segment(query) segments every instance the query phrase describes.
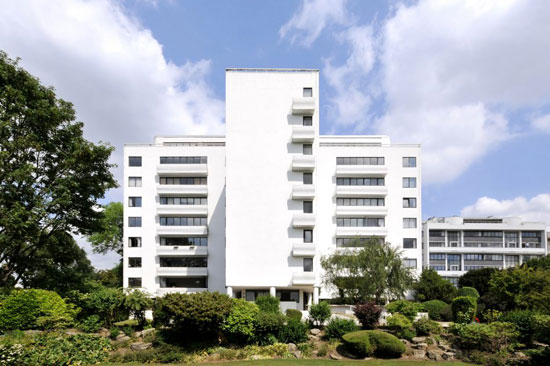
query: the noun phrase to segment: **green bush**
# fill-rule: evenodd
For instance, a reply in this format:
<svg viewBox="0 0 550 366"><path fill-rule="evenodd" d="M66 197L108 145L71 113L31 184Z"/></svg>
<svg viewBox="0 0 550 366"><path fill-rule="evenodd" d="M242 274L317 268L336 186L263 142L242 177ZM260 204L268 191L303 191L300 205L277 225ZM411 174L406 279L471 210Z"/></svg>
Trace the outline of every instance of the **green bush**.
<svg viewBox="0 0 550 366"><path fill-rule="evenodd" d="M448 304L440 300L431 300L422 303L422 307L424 311L428 312L430 319L435 320L441 320L442 318L442 314L441 316L442 311Z"/></svg>
<svg viewBox="0 0 550 366"><path fill-rule="evenodd" d="M249 302L244 299L232 299L233 304L229 314L222 325L222 329L228 340L239 344L248 343L254 339L254 336L256 319L259 313L259 308L255 303Z"/></svg>
<svg viewBox="0 0 550 366"><path fill-rule="evenodd" d="M480 296L478 292L475 288L471 287L463 287L458 290L457 297L462 296L467 296L475 298L479 298Z"/></svg>
<svg viewBox="0 0 550 366"><path fill-rule="evenodd" d="M110 328L115 322L128 319L129 313L124 304L125 299L125 295L122 289L114 288L100 287L89 293L84 294L77 291L73 291L68 294L71 302L82 308L79 318L84 319L96 314L101 320L101 326L108 328Z"/></svg>
<svg viewBox="0 0 550 366"><path fill-rule="evenodd" d="M72 324L77 313L75 309L72 305L68 304L56 293L51 291L35 289L26 289L22 290L13 290L2 302L2 306L0 306L0 330L2 331L19 329L23 330L28 329L47 329L64 328Z"/></svg>
<svg viewBox="0 0 550 366"><path fill-rule="evenodd" d="M353 310L355 315L361 324L362 329L374 329L378 324L382 310L378 305L371 301L366 303L355 306Z"/></svg>
<svg viewBox="0 0 550 366"><path fill-rule="evenodd" d="M546 344L550 344L550 315L539 315L534 315L534 339L539 342L545 343Z"/></svg>
<svg viewBox="0 0 550 366"><path fill-rule="evenodd" d="M278 338L280 342L287 343L294 343L296 344L308 341L307 334L308 328L306 324L300 321L290 319L280 330Z"/></svg>
<svg viewBox="0 0 550 366"><path fill-rule="evenodd" d="M453 315L452 308L451 304L449 304L443 308L440 313L441 319L442 321L446 321L448 322L453 321Z"/></svg>
<svg viewBox="0 0 550 366"><path fill-rule="evenodd" d="M167 344L163 344L143 351L119 353L114 353L108 360L112 362L123 363L135 362L140 364L149 363L177 363L185 361L185 355L179 347Z"/></svg>
<svg viewBox="0 0 550 366"><path fill-rule="evenodd" d="M323 325L331 316L331 310L328 302L322 301L317 304L311 305L309 311L310 320L313 325L323 326Z"/></svg>
<svg viewBox="0 0 550 366"><path fill-rule="evenodd" d="M394 313L393 315L387 318L387 326L398 338L402 338L410 340L415 336L413 325L410 319L403 315L399 313Z"/></svg>
<svg viewBox="0 0 550 366"><path fill-rule="evenodd" d="M423 309L420 303L413 302L406 300L397 300L389 303L386 307L386 311L393 314L398 313L403 315L410 319L411 321L414 320L418 312Z"/></svg>
<svg viewBox="0 0 550 366"><path fill-rule="evenodd" d="M352 319L348 319L332 318L326 327L325 332L325 337L329 339L340 339L344 334L352 332L359 330L359 328Z"/></svg>
<svg viewBox="0 0 550 366"><path fill-rule="evenodd" d="M442 327L436 322L427 318L422 318L417 321L413 323L414 328L418 336L428 336L432 334L440 334L442 331Z"/></svg>
<svg viewBox="0 0 550 366"><path fill-rule="evenodd" d="M477 310L477 299L472 297L465 296L461 296L454 299L451 304L454 321L460 323L468 323L474 320Z"/></svg>
<svg viewBox="0 0 550 366"><path fill-rule="evenodd" d="M270 345L275 343L278 341L278 337L281 330L284 325L285 317L281 314L260 312L257 316L255 334L256 342L261 345Z"/></svg>
<svg viewBox="0 0 550 366"><path fill-rule="evenodd" d="M101 321L98 315L91 315L79 324L79 329L87 333L94 333L98 331L101 327Z"/></svg>
<svg viewBox="0 0 550 366"><path fill-rule="evenodd" d="M540 349L530 352L529 354L531 357L529 364L529 366L548 366L550 363L550 346L546 346L545 348Z"/></svg>
<svg viewBox="0 0 550 366"><path fill-rule="evenodd" d="M516 310L505 313L500 316L498 320L502 322L514 323L516 327L519 332L518 340L522 343L528 345L532 344L534 338L535 332L535 317L537 314L536 312L527 310Z"/></svg>
<svg viewBox="0 0 550 366"><path fill-rule="evenodd" d="M418 301L441 300L449 303L456 295L457 290L454 285L440 276L435 270L426 267L422 272L417 282L413 284L413 288L415 291L415 299Z"/></svg>
<svg viewBox="0 0 550 366"><path fill-rule="evenodd" d="M277 297L269 296L258 296L255 302L256 304L259 308L260 312L276 313L280 313L280 301Z"/></svg>
<svg viewBox="0 0 550 366"><path fill-rule="evenodd" d="M486 324L473 323L469 324L454 324L449 330L457 336L456 341L459 346L464 349L476 349L489 352L497 352L506 348L517 340L519 333L513 323L497 322Z"/></svg>
<svg viewBox="0 0 550 366"><path fill-rule="evenodd" d="M287 317L287 318L292 319L301 320L302 318L302 312L298 310L294 309L287 309L285 313Z"/></svg>
<svg viewBox="0 0 550 366"><path fill-rule="evenodd" d="M145 311L151 309L153 305L153 301L148 295L141 291L136 289L127 290L122 304L129 313L132 318L138 320L138 327L143 328L146 324Z"/></svg>
<svg viewBox="0 0 550 366"><path fill-rule="evenodd" d="M110 339L115 340L118 336L120 333L120 329L116 327L112 327L110 330L110 334L109 335Z"/></svg>
<svg viewBox="0 0 550 366"><path fill-rule="evenodd" d="M406 348L402 342L394 336L385 332L373 330L363 330L345 334L342 338L344 345L349 352L357 356L362 357L373 355L377 357L386 358L399 358L406 350Z"/></svg>

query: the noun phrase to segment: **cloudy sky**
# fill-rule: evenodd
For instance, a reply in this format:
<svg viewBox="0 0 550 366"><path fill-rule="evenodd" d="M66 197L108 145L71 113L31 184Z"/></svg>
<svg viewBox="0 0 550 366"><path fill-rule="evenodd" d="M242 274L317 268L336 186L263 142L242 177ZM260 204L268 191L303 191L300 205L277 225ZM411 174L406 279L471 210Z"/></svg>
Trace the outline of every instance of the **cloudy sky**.
<svg viewBox="0 0 550 366"><path fill-rule="evenodd" d="M300 67L321 69L320 112L322 134L388 134L394 143L421 143L423 150L423 217L463 215L473 216L520 215L528 220L550 221L550 2L546 0L423 0L415 1L347 0L235 0L229 1L127 0L49 0L0 0L0 48L13 57L21 57L21 65L56 90L59 96L74 103L80 120L85 121L85 134L90 140L109 142L117 149L112 161L120 165L123 143L151 142L155 135L224 133L224 69L230 67ZM111 267L117 256L92 256L93 263L100 268ZM105 201L121 199L121 189L110 191Z"/></svg>

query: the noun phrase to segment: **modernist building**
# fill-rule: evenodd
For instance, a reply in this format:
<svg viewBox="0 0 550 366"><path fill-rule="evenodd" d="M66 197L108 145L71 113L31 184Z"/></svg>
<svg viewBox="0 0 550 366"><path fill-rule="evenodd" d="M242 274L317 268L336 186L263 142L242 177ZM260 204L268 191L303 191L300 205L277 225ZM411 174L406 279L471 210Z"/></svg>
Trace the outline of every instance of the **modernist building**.
<svg viewBox="0 0 550 366"><path fill-rule="evenodd" d="M437 270L439 274L456 284L459 277L469 270L484 268L488 267L501 269L517 265L535 257L546 255L547 251L547 236L545 223L522 222L519 217L495 218L473 218L450 217L446 218L432 218L423 223L423 266Z"/></svg>
<svg viewBox="0 0 550 366"><path fill-rule="evenodd" d="M124 287L141 287L153 295L161 295L167 292L221 291L253 301L260 294L279 296L283 307L302 309L309 303L333 296L323 285L320 259L335 250L374 236L402 249L407 266L420 270L421 266L421 162L419 145L392 145L387 136L319 136L319 79L317 70L243 69L227 69L226 74L226 137L157 137L152 145L125 145L124 194L125 214Z"/></svg>

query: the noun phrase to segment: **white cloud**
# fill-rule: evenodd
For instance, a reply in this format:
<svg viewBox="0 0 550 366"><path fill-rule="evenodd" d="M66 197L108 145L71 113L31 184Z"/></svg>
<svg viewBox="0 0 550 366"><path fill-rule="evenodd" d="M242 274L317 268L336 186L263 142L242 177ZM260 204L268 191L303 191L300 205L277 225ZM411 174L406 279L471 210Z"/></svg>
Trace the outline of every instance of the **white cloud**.
<svg viewBox="0 0 550 366"><path fill-rule="evenodd" d="M291 44L297 42L308 47L316 40L325 27L332 23L342 25L350 23L350 16L346 9L347 0L304 0L301 7L293 16L289 21L280 28L279 32L280 38L290 37Z"/></svg>
<svg viewBox="0 0 550 366"><path fill-rule="evenodd" d="M532 122L532 127L535 129L545 133L550 133L550 114L547 114L534 118Z"/></svg>
<svg viewBox="0 0 550 366"><path fill-rule="evenodd" d="M117 149L112 160L122 167L122 147L124 143L151 143L154 135L224 133L224 102L214 94L205 81L210 69L210 60L187 61L184 65L176 65L165 58L161 44L154 38L150 30L146 29L115 0L78 0L57 2L20 0L2 2L2 16L0 20L0 49L5 50L12 58L21 57L21 65L30 72L41 79L43 84L55 86L58 96L74 103L78 118L85 123L85 135L89 140L110 142ZM109 198L120 199L120 189L108 194ZM115 172L117 177L121 178L121 167Z"/></svg>
<svg viewBox="0 0 550 366"><path fill-rule="evenodd" d="M550 194L544 193L528 199L520 196L509 200L499 200L487 197L481 197L472 205L466 207L461 211L461 215L465 217L482 217L493 216L497 217L518 216L526 221L537 222L544 222L550 225Z"/></svg>

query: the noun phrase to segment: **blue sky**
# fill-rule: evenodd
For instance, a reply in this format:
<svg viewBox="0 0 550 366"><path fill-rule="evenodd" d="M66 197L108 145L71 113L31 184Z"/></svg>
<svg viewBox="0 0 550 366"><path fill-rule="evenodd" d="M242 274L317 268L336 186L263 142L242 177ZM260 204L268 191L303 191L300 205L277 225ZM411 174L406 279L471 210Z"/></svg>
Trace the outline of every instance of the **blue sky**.
<svg viewBox="0 0 550 366"><path fill-rule="evenodd" d="M543 0L460 0L438 1L284 0L270 1L66 0L52 6L46 2L3 0L0 27L0 47L13 57L22 57L21 64L42 81L56 87L58 95L74 103L89 140L110 142L118 149L112 160L120 165L123 143L150 142L155 134L224 133L224 89L225 67L296 67L321 69L320 109L321 133L346 134L388 134L395 143L421 143L423 147L423 216L470 215L521 215L524 219L550 222L550 41L550 3ZM92 261L99 267L108 267L117 260L114 256L93 256ZM121 199L121 189L110 192L105 201Z"/></svg>

